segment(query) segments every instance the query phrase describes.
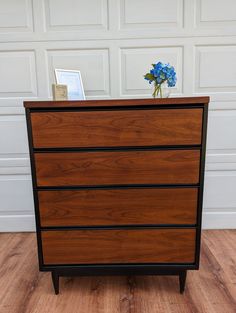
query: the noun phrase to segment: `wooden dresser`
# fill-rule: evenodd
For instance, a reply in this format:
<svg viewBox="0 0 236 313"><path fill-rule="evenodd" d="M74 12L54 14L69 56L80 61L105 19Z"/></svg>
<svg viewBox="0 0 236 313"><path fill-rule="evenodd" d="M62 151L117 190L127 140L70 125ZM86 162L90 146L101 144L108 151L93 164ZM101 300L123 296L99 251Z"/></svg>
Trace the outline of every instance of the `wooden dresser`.
<svg viewBox="0 0 236 313"><path fill-rule="evenodd" d="M59 276L74 275L134 275L143 274L179 275L180 291L184 291L187 270L196 270L199 266L203 188L208 104L209 97L186 98L114 100L25 102L31 162L37 233L39 267L41 271L51 271L55 292L59 293Z"/></svg>

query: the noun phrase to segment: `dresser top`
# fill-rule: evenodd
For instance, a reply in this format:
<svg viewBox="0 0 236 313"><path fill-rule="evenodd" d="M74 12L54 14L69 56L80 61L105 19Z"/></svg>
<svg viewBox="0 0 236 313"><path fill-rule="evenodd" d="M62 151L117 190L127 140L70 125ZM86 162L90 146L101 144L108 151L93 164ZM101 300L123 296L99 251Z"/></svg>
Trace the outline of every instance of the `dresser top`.
<svg viewBox="0 0 236 313"><path fill-rule="evenodd" d="M94 107L105 107L122 106L126 107L127 106L139 106L146 105L144 106L163 105L182 105L205 104L209 104L209 97L205 96L206 97L182 97L176 98L148 99L150 98L142 99L119 99L97 100L91 100L55 101L24 101L24 107L27 108L67 108Z"/></svg>

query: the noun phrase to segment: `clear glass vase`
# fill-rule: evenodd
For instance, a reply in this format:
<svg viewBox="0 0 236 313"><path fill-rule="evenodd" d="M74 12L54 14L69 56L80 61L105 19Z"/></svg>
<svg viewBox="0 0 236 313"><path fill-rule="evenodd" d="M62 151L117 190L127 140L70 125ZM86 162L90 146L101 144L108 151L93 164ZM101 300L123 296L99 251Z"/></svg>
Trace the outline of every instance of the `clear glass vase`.
<svg viewBox="0 0 236 313"><path fill-rule="evenodd" d="M165 82L161 84L154 84L154 89L152 94L153 98L168 98L170 95L170 89L167 84L167 82Z"/></svg>

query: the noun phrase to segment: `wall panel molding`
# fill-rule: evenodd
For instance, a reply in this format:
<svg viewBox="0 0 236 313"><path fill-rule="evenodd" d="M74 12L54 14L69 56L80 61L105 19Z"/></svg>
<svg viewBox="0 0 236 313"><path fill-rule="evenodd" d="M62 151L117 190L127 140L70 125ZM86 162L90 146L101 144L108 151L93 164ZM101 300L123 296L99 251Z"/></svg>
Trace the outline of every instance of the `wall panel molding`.
<svg viewBox="0 0 236 313"><path fill-rule="evenodd" d="M183 0L145 0L147 1L139 0L120 0L120 24L121 29L132 28L140 28L138 29L147 28L160 28L158 27L167 28L179 28L183 27Z"/></svg>
<svg viewBox="0 0 236 313"><path fill-rule="evenodd" d="M0 64L1 72L5 74L0 77L0 98L17 97L37 96L37 81L36 70L35 55L35 51L31 50L7 50L3 51L0 51Z"/></svg>
<svg viewBox="0 0 236 313"><path fill-rule="evenodd" d="M212 0L195 0L196 20L197 27L205 26L210 27L225 27L236 26L236 4L235 0L230 0L218 1L216 4L216 1Z"/></svg>
<svg viewBox="0 0 236 313"><path fill-rule="evenodd" d="M48 61L50 77L51 84L54 81L53 72L55 68L69 69L80 70L82 78L86 96L92 96L97 95L109 96L110 92L109 81L110 83L109 60L109 49L81 49L68 49L64 50L62 49L48 50Z"/></svg>
<svg viewBox="0 0 236 313"><path fill-rule="evenodd" d="M196 46L196 79L195 92L212 92L216 93L225 92L231 92L235 93L236 87L236 45L212 45L208 46Z"/></svg>
<svg viewBox="0 0 236 313"><path fill-rule="evenodd" d="M229 171L220 169L211 171L207 170L205 177L204 199L203 208L203 212L202 225L204 229L231 229L235 228L236 212L236 195L235 191L236 177L236 166L233 171L230 167Z"/></svg>
<svg viewBox="0 0 236 313"><path fill-rule="evenodd" d="M207 170L206 173L205 178L204 201L204 210L215 210L230 209L236 211L236 195L235 191L236 179L236 170L224 171L226 170L215 170L211 171ZM228 188L224 188L225 185Z"/></svg>
<svg viewBox="0 0 236 313"><path fill-rule="evenodd" d="M9 33L32 32L34 28L33 23L33 19L32 0L16 0L14 1L1 1L0 4L0 11L1 15L0 22L0 33Z"/></svg>
<svg viewBox="0 0 236 313"><path fill-rule="evenodd" d="M210 111L208 119L208 133L207 144L208 154L212 150L219 150L223 151L236 150L236 136L233 135L235 131L236 119L236 109L234 110L224 110Z"/></svg>
<svg viewBox="0 0 236 313"><path fill-rule="evenodd" d="M0 206L0 215L13 213L22 214L33 214L33 201L32 188L31 175L23 175L25 174L19 175L16 174L12 175L0 175L0 194L1 202L5 204Z"/></svg>
<svg viewBox="0 0 236 313"><path fill-rule="evenodd" d="M132 48L134 47L121 48L120 52L121 62L121 85L122 87L121 96L130 95L151 95L152 91L150 86L147 81L144 80L143 76L150 70L151 64L157 60L157 57L164 62L172 64L176 69L178 73L178 82L176 86L172 89L172 93L177 94L182 94L182 79L183 71L182 73L183 63L183 47L157 47L152 47Z"/></svg>
<svg viewBox="0 0 236 313"><path fill-rule="evenodd" d="M0 150L0 154L28 154L28 147L27 134L25 116L23 115L9 115L11 116L5 115L0 116L0 143L1 141Z"/></svg>
<svg viewBox="0 0 236 313"><path fill-rule="evenodd" d="M108 26L108 21L107 23L108 15L108 4L107 0L95 0L91 1L81 0L44 0L44 4L46 21L45 22L46 26L46 30L51 31L72 31L96 29L97 32L99 29L106 30Z"/></svg>

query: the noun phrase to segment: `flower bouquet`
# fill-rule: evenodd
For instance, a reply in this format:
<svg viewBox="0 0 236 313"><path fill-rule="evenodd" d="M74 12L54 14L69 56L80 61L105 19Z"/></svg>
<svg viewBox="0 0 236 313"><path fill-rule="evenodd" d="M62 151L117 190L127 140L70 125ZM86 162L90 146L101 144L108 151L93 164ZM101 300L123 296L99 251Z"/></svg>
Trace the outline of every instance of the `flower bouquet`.
<svg viewBox="0 0 236 313"><path fill-rule="evenodd" d="M176 74L174 67L169 64L161 63L163 62L159 62L155 64L152 64L152 68L149 73L145 74L144 78L149 81L149 85L150 84L154 81L154 91L152 95L155 99L159 94L161 98L163 97L162 86L166 82L168 87L174 87L177 81Z"/></svg>

